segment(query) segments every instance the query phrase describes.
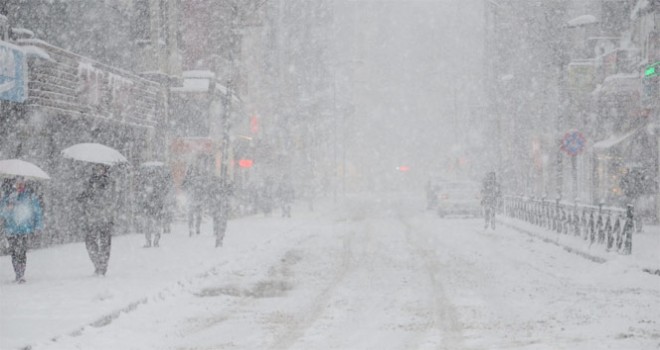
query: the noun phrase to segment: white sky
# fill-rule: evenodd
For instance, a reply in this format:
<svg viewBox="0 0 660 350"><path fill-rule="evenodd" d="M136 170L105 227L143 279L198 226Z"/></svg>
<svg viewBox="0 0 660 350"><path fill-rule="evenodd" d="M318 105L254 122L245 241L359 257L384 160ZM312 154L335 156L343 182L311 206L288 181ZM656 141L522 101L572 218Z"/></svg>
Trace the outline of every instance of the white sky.
<svg viewBox="0 0 660 350"><path fill-rule="evenodd" d="M393 164L408 163L421 173L427 173L432 162L444 162L452 147L466 142L465 130L456 128L466 125L466 115L484 104L480 101L479 78L483 75L482 60L482 19L481 2L476 0L447 0L443 1L346 1L340 3L336 19L338 59L341 63L338 69L338 76L353 84L351 88L356 106L355 115L348 129L358 133L349 137L354 142L350 155L360 157L358 163L367 164L376 158L380 162L372 167L391 168Z"/></svg>

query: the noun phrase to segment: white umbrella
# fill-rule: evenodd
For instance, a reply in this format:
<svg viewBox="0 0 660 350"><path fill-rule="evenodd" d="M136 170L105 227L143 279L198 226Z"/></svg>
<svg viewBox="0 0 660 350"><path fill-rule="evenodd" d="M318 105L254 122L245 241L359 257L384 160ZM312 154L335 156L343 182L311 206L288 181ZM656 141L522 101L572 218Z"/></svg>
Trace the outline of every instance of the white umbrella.
<svg viewBox="0 0 660 350"><path fill-rule="evenodd" d="M69 147L63 150L62 151L62 155L66 158L87 162L107 165L112 166L121 163L126 163L127 159L118 151L110 147L96 143L81 143Z"/></svg>
<svg viewBox="0 0 660 350"><path fill-rule="evenodd" d="M21 160L17 159L12 159L8 160L0 160L0 175L7 175L12 177L19 176L31 179L50 179L49 175L35 164Z"/></svg>

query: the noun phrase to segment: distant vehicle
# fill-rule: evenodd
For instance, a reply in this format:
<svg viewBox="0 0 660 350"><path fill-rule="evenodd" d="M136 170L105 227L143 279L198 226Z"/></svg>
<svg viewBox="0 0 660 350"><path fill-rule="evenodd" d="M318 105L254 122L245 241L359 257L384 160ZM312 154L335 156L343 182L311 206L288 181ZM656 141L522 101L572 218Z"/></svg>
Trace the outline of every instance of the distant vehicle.
<svg viewBox="0 0 660 350"><path fill-rule="evenodd" d="M481 200L480 187L479 183L471 181L446 181L438 184L437 197L437 212L440 217L451 215L464 215L477 217L481 215Z"/></svg>
<svg viewBox="0 0 660 350"><path fill-rule="evenodd" d="M437 205L437 195L440 188L440 184L445 183L446 180L439 178L429 178L426 184L425 189L426 194L427 210L432 210L436 209Z"/></svg>

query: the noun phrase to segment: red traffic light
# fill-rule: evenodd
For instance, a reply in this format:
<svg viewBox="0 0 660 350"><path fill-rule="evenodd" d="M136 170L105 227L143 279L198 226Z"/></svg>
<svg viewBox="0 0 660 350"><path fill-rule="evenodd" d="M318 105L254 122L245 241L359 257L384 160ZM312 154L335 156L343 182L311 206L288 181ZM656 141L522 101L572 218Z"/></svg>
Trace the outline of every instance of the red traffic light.
<svg viewBox="0 0 660 350"><path fill-rule="evenodd" d="M399 166L395 169L402 172L408 172L410 169L410 167L408 166Z"/></svg>
<svg viewBox="0 0 660 350"><path fill-rule="evenodd" d="M249 159L241 159L237 161L239 162L238 163L239 167L244 168L251 168L253 164L253 160Z"/></svg>

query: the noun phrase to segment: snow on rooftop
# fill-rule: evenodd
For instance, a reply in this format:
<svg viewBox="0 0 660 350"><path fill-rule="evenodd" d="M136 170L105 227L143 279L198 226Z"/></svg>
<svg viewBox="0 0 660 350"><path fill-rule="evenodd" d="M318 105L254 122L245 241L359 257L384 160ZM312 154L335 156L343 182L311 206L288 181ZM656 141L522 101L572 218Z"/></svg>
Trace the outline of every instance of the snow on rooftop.
<svg viewBox="0 0 660 350"><path fill-rule="evenodd" d="M595 143L593 146L594 149L601 150L606 150L621 143L622 142L628 139L635 134L641 129L639 128L623 134L617 135L612 135L608 138Z"/></svg>
<svg viewBox="0 0 660 350"><path fill-rule="evenodd" d="M24 53L28 56L37 57L48 61L55 62L47 52L41 48L35 46L29 45L27 46L22 46L21 48Z"/></svg>
<svg viewBox="0 0 660 350"><path fill-rule="evenodd" d="M584 59L580 60L574 60L569 63L569 66L591 66L595 65L595 61L592 59Z"/></svg>
<svg viewBox="0 0 660 350"><path fill-rule="evenodd" d="M574 27L597 23L598 21L595 16L591 15L582 15L568 21L567 23L569 27Z"/></svg>
<svg viewBox="0 0 660 350"><path fill-rule="evenodd" d="M33 38L26 38L22 39L19 39L15 41L20 44L24 44L43 45L50 46L52 45L42 40Z"/></svg>
<svg viewBox="0 0 660 350"><path fill-rule="evenodd" d="M32 38L35 36L34 32L28 29L24 28L22 28L12 27L11 29L12 33L24 36L28 38Z"/></svg>
<svg viewBox="0 0 660 350"><path fill-rule="evenodd" d="M208 92L210 85L210 80L206 79L184 79L182 87L175 87L171 88L171 91L178 92Z"/></svg>
<svg viewBox="0 0 660 350"><path fill-rule="evenodd" d="M185 78L195 78L210 79L214 79L216 74L211 71L207 70L191 70L189 71L185 71L182 73L182 77Z"/></svg>
<svg viewBox="0 0 660 350"><path fill-rule="evenodd" d="M619 74L611 75L607 77L606 77L604 81L605 83L612 82L630 80L636 80L640 78L640 77L638 73L623 73Z"/></svg>

